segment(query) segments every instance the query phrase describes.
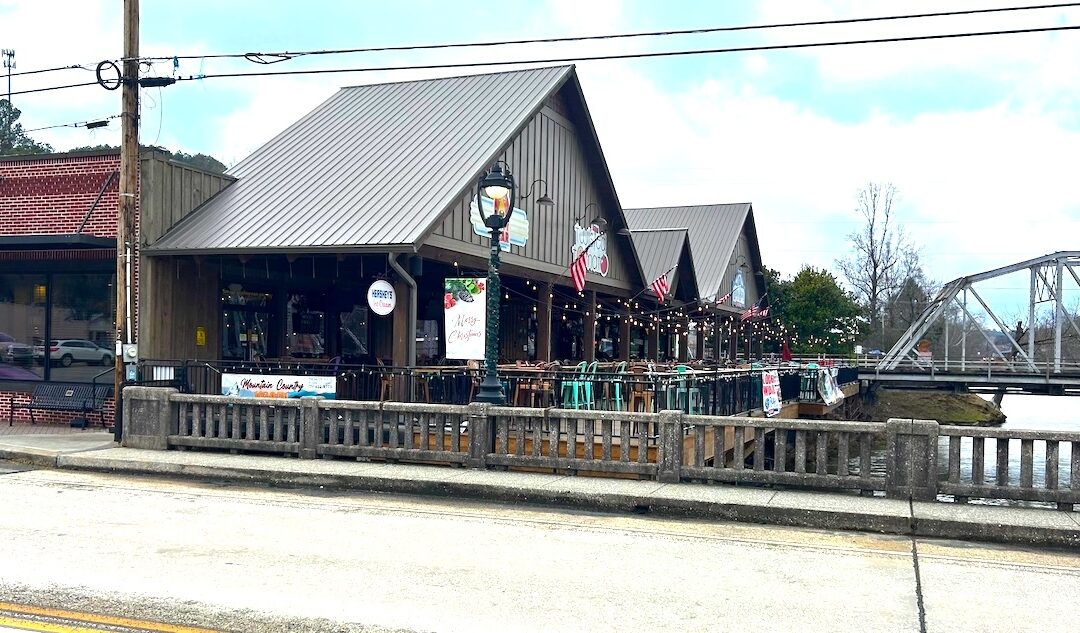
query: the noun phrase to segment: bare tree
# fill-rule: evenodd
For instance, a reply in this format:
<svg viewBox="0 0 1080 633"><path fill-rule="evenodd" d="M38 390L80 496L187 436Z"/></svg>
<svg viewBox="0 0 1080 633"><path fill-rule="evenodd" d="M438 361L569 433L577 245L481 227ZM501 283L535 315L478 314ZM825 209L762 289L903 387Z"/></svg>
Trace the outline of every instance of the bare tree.
<svg viewBox="0 0 1080 633"><path fill-rule="evenodd" d="M858 192L856 212L861 216L862 227L849 235L853 251L848 258L837 260L836 264L872 320L876 321L884 316L884 306L889 296L894 296L899 288L907 279L906 273L911 272L912 262L917 267L917 254L907 241L901 226L895 223L893 216L893 206L897 196L897 189L890 183L882 184L870 182Z"/></svg>

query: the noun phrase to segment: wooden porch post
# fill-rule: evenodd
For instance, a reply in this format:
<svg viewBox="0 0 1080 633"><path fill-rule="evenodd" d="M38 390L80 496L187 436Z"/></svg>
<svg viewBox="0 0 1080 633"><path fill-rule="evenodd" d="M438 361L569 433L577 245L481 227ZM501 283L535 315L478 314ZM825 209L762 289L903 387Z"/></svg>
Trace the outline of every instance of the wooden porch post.
<svg viewBox="0 0 1080 633"><path fill-rule="evenodd" d="M396 300L396 306L392 314L392 331L393 335L392 348L392 366L397 367L404 367L409 365L409 337L415 337L415 324L409 324L409 316L410 288L402 279L395 279L393 283ZM393 381L393 398L398 402L412 400L406 392L408 380L400 379Z"/></svg>
<svg viewBox="0 0 1080 633"><path fill-rule="evenodd" d="M586 291L586 310L587 314L584 320L584 331L582 344L584 348L582 357L587 361L592 362L596 357L596 323L597 319L596 310L596 295L595 291Z"/></svg>
<svg viewBox="0 0 1080 633"><path fill-rule="evenodd" d="M695 359L700 360L704 359L705 341L706 335L704 325L704 320L697 322L697 325L695 347Z"/></svg>
<svg viewBox="0 0 1080 633"><path fill-rule="evenodd" d="M620 344L619 357L620 360L629 361L631 354L631 317L629 308L627 308L622 315L622 320L620 324L619 335Z"/></svg>
<svg viewBox="0 0 1080 633"><path fill-rule="evenodd" d="M537 308L537 329L536 352L537 360L550 361L551 356L552 303L553 285L549 283L541 287L539 300Z"/></svg>
<svg viewBox="0 0 1080 633"><path fill-rule="evenodd" d="M688 359L689 348L688 333L688 319L682 318L680 321L680 330L686 333L679 335L678 347L678 351L677 353L679 362L686 362Z"/></svg>

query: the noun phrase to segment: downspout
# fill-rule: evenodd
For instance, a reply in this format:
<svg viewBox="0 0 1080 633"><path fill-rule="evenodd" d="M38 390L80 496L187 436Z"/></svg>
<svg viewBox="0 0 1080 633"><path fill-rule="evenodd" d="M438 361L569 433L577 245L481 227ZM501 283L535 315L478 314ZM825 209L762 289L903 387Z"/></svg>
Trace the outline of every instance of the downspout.
<svg viewBox="0 0 1080 633"><path fill-rule="evenodd" d="M409 315L409 324L407 328L408 342L408 366L411 367L415 366L416 356L416 329L417 307L417 284L414 278L410 276L406 270L401 267L397 260L398 253L393 252L388 254L388 262L390 266L410 288Z"/></svg>

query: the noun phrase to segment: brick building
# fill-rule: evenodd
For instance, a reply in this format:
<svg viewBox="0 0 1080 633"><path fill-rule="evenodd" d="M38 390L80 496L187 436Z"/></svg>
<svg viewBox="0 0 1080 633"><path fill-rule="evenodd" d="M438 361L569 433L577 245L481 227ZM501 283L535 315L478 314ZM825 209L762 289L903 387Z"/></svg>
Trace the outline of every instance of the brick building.
<svg viewBox="0 0 1080 633"><path fill-rule="evenodd" d="M35 385L43 381L66 383L110 382L114 343L116 238L120 157L117 151L107 152L0 157L0 408L0 419L8 417L12 404L26 400ZM226 176L204 172L168 159L161 151L147 150L140 157L141 186L137 202L135 251L144 243L141 224L155 224L157 218L183 215L232 181ZM132 327L138 330L139 265L136 255L132 272ZM38 420L69 420L72 414L34 414ZM16 407L15 420L28 421L28 411Z"/></svg>

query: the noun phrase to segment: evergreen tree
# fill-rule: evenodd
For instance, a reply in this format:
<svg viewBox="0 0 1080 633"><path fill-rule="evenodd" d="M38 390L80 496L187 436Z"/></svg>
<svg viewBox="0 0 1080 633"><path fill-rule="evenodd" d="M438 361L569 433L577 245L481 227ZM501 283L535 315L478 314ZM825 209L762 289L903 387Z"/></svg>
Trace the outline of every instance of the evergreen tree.
<svg viewBox="0 0 1080 633"><path fill-rule="evenodd" d="M52 153L53 149L50 145L34 141L26 132L18 120L21 115L21 111L13 106L7 99L0 99L0 156L13 155L24 155Z"/></svg>

